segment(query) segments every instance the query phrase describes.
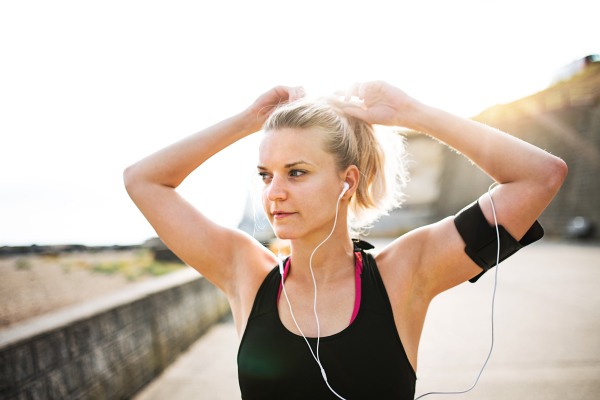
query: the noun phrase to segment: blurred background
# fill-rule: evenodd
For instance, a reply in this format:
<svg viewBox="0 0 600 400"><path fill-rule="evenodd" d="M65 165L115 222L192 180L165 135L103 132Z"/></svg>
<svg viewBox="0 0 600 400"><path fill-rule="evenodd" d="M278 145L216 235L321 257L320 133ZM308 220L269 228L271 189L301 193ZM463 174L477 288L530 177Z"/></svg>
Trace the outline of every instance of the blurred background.
<svg viewBox="0 0 600 400"><path fill-rule="evenodd" d="M600 334L598 312L600 300L590 287L600 284L600 233L600 47L597 2L576 0L564 4L535 1L421 1L354 1L255 2L129 1L80 2L0 1L0 305L0 397L35 396L42 398L128 398L156 379L185 350L209 329L226 329L214 337L230 337L221 358L224 364L221 374L188 387L208 393L205 398L236 398L235 355L237 340L232 322L217 323L227 312L218 312L186 339L171 350L165 341L139 340L133 331L123 337L137 338L102 363L113 336L105 326L106 337L94 334L96 323L141 299L176 290L187 278L172 278L192 271L165 246L124 190L123 169L157 150L244 110L260 95L275 85L304 86L311 95L330 93L358 81L383 79L426 104L490 125L533 144L566 161L570 171L559 193L538 220L547 233L531 250L532 260L518 254L505 265L533 263L523 274L536 281L542 264L552 270L551 278L564 283L576 275L567 303L574 307L543 321L559 321L547 329L561 333L558 322L577 315L588 324L570 321L588 335L576 340L583 347L543 359L551 344L543 344L531 359L543 365L567 365L572 374L600 376L600 346L589 337ZM411 177L404 206L377 222L365 240L375 243L377 251L403 233L454 214L485 192L493 180L466 158L426 135L405 130L411 161ZM176 190L216 223L244 230L268 246L273 236L263 211L250 200L250 186L256 178L260 131L221 151L194 171ZM448 355L448 365L457 365L466 347L460 340L442 347L439 324L466 299L491 294L492 274L487 274L477 290L456 288L456 297L445 297L433 304L423 334L418 389L445 390L435 385L447 378L433 349L456 349L456 356ZM570 386L538 371L528 374L521 374L522 399L554 393L559 398L593 398L578 390L599 390L597 377ZM475 327L467 320L464 326L482 330L482 353L475 358L466 386L481 368L489 343L488 300ZM476 398L507 398L507 375L499 371L490 390ZM112 361L134 359L127 381L119 382ZM162 337L153 313L143 314L153 337ZM103 298L139 291L108 308ZM89 335L72 333L76 322L89 321ZM144 398L158 398L175 390L157 387ZM70 341L90 340L90 357ZM536 291L529 314L540 315ZM119 331L136 320L117 317ZM518 293L519 273L513 272L511 288ZM560 349L575 340L555 336ZM523 336L544 325L535 320ZM503 354L524 354L518 345ZM87 315L75 307L87 304ZM222 304L222 296L206 304Z"/></svg>

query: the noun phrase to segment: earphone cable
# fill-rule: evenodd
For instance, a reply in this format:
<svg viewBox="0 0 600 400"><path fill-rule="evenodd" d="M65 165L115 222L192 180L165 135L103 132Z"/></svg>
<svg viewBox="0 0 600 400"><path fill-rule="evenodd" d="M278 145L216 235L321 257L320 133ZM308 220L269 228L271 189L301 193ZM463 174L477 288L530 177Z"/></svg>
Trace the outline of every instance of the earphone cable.
<svg viewBox="0 0 600 400"><path fill-rule="evenodd" d="M330 238L334 231L337 221L339 202L341 198L348 188L348 184L344 182L344 189L338 198L336 205L336 212L333 229L327 238L316 247L311 256L309 264L315 289L314 307L314 311L317 323L318 331L316 357L310 344L297 323L293 314L290 302L285 289L284 280L284 270L282 264L282 260L278 237L277 236L278 250L278 257L282 281L281 281L284 293L293 319L295 324L305 340L312 354L319 366L323 377L330 390L339 398L343 400L347 400L334 391L329 384L327 378L325 371L320 361L318 352L319 348L320 333L320 329L316 307L317 289L316 282L312 268L312 258L317 249L326 241Z"/></svg>
<svg viewBox="0 0 600 400"><path fill-rule="evenodd" d="M497 282L500 248L500 242L498 226L495 210L492 199L491 192L491 188L499 182L494 182L488 189L488 193L492 207L494 218L498 242L496 271L495 272L495 280L493 294L492 299L491 322L491 345L489 353L486 359L484 364L479 373L474 384L468 389L463 391L453 392L431 392L421 395L414 400L417 400L425 396L432 394L458 394L465 393L469 391L474 388L478 381L491 355L494 343L494 305L495 295L497 286Z"/></svg>
<svg viewBox="0 0 600 400"><path fill-rule="evenodd" d="M345 191L339 197L336 206L336 212L333 229L329 235L322 243L317 246L311 255L310 262L309 264L314 285L315 289L314 307L314 311L317 322L318 329L317 346L317 359L320 360L319 355L319 349L320 329L319 325L318 316L316 310L317 289L316 282L312 268L312 259L317 249L326 241L330 238L334 231L337 221L339 202Z"/></svg>
<svg viewBox="0 0 600 400"><path fill-rule="evenodd" d="M301 333L307 344L308 345L312 355L315 360L318 364L320 368L323 377L327 385L332 392L339 398L343 400L346 400L334 391L329 384L326 375L325 371L320 361L315 355L307 339L304 335L302 331L299 327L296 321L292 311L290 302L286 292L285 287L283 283L283 275L282 278L282 284L284 293L288 302L288 303L292 317L298 329Z"/></svg>

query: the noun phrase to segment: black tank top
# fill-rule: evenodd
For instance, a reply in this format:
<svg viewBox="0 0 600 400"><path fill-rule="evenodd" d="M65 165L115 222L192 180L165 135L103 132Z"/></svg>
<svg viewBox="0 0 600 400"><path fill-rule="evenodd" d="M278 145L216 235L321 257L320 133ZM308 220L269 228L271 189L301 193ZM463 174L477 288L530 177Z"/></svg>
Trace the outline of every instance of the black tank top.
<svg viewBox="0 0 600 400"><path fill-rule="evenodd" d="M326 372L329 384L341 396L348 400L375 399L413 400L417 377L409 361L397 331L390 302L373 256L362 250L374 247L365 241L354 241L355 251L360 251L364 262L361 277L361 304L354 321L342 331L330 336L321 337L319 343L319 357ZM265 279L257 293L237 355L239 385L243 400L319 399L339 399L327 386L304 338L289 331L280 320L277 305L277 300L281 277L279 267L275 266ZM317 338L307 338L316 356Z"/></svg>

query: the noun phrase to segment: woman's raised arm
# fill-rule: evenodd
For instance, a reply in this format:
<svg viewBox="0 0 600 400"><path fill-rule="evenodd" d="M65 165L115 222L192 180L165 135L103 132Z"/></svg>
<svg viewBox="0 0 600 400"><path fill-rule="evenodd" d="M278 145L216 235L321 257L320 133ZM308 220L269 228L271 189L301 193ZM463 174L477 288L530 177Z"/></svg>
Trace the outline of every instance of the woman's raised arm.
<svg viewBox="0 0 600 400"><path fill-rule="evenodd" d="M283 86L277 86L262 95L246 110L203 130L178 141L146 157L127 168L123 175L126 189L131 198L162 240L178 257L198 271L228 295L235 291L237 269L245 258L239 256L248 252L269 252L257 244L255 239L241 231L220 226L209 219L178 194L175 190L188 175L215 154L237 141L261 129L264 122L278 103L284 101L291 101L303 96L303 89ZM207 195L219 195L216 191L207 188Z"/></svg>
<svg viewBox="0 0 600 400"><path fill-rule="evenodd" d="M515 240L520 241L557 193L567 174L567 166L563 160L527 142L483 124L457 116L420 102L382 80L363 83L356 83L347 90L335 93L357 96L365 103L348 102L344 112L375 124L406 127L429 135L451 147L466 156L499 184L491 191L498 225L502 225ZM465 253L465 244L454 223L454 216L450 216L438 222L419 228L404 236L419 249L419 265L415 269L415 282L419 285L421 293L427 293L430 298L477 275L483 270ZM487 191L479 199L479 204L489 226L495 226L494 216Z"/></svg>

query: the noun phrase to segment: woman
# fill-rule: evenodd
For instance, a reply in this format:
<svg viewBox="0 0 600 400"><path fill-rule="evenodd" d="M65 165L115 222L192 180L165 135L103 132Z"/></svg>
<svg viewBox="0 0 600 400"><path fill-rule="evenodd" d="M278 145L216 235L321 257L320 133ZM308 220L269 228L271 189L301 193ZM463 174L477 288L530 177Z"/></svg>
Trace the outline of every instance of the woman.
<svg viewBox="0 0 600 400"><path fill-rule="evenodd" d="M488 192L455 215L400 236L374 257L364 251L372 246L355 238L357 231L401 202L401 189L406 182L402 148L382 143L386 135L375 132L373 125L402 126L427 134L465 155L501 185L491 191L497 221L513 251L540 238L544 234L536 220L557 193L568 171L564 161L530 144L485 125L456 116L424 104L382 80L354 84L337 98L308 99L301 87L278 86L262 95L245 111L160 150L127 168L123 175L129 195L170 249L227 294L241 342L238 357L240 388L244 399L285 399L380 398L413 399L416 379L418 345L428 306L435 295L482 274L491 265L496 265L495 219ZM234 142L264 128L265 134L260 146L258 171L264 183L261 192L263 207L278 238L291 240L291 255L284 260L284 292L277 258L248 234L215 224L182 198L174 189L199 165ZM494 229L494 262L487 266L477 255L477 242L482 221L488 223L482 229ZM365 103L351 100L354 95Z"/></svg>

